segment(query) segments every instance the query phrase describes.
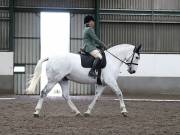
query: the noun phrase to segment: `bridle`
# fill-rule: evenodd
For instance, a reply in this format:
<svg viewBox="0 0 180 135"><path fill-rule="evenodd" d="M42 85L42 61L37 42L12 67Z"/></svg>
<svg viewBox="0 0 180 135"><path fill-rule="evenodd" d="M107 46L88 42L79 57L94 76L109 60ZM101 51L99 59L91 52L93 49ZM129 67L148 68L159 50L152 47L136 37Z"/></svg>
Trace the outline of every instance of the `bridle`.
<svg viewBox="0 0 180 135"><path fill-rule="evenodd" d="M106 51L114 57L128 66L132 66L132 65L138 65L138 63L135 63L133 62L134 56L136 52L135 51L133 51L133 54L128 59L126 59L124 62L123 60L120 59L116 56L107 50L104 50ZM131 58L131 61L129 63L125 61L128 61ZM131 57L132 57L132 58Z"/></svg>

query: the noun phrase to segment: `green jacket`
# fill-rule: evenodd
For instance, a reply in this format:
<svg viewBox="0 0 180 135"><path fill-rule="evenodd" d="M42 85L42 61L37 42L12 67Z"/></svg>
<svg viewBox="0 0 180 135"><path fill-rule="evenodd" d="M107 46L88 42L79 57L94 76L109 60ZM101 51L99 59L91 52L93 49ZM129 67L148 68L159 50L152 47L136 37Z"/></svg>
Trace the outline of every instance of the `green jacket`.
<svg viewBox="0 0 180 135"><path fill-rule="evenodd" d="M90 52L96 49L97 47L100 48L104 46L103 42L99 40L99 39L96 35L94 29L90 27L85 27L83 33L83 38L84 46L84 50L89 53Z"/></svg>

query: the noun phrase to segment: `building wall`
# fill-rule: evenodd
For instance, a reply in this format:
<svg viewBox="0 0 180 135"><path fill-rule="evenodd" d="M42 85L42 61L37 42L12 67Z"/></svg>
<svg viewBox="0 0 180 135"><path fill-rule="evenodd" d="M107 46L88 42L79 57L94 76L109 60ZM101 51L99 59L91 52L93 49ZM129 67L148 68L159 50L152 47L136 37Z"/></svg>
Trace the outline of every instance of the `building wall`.
<svg viewBox="0 0 180 135"><path fill-rule="evenodd" d="M14 93L13 86L13 52L0 52L0 64L1 62L0 71L0 94L12 94Z"/></svg>
<svg viewBox="0 0 180 135"><path fill-rule="evenodd" d="M126 76L122 76L124 77L119 77L118 82L119 86L121 89L124 95L128 97L130 96L133 97L146 97L150 98L157 97L173 97L180 96L180 77L160 77L155 77L149 76L151 77L141 76L134 77ZM106 89L108 90L105 90L105 94L114 94L110 89Z"/></svg>
<svg viewBox="0 0 180 135"><path fill-rule="evenodd" d="M179 17L180 2L177 0L170 1L166 0L125 0L127 1L121 0L115 0L112 2L104 0L100 0L101 4L100 5L100 36L103 41L110 46L123 43L127 43L136 45L141 44L143 45L143 52L154 53L180 53L180 45L179 47L180 40L178 36L180 33L179 26L180 28L180 15Z"/></svg>
<svg viewBox="0 0 180 135"><path fill-rule="evenodd" d="M159 95L180 95L180 71L179 69L180 63L176 62L180 60L180 55L178 54L141 54L141 60L140 60L136 74L131 74L131 75L126 71L126 67L124 64L121 68L121 72L119 79L118 78L119 85L125 93L133 95L143 94L146 95L150 94Z"/></svg>
<svg viewBox="0 0 180 135"><path fill-rule="evenodd" d="M1 0L0 3L0 8L1 6L0 11L0 51L8 51L9 47L9 20L10 22L9 11L6 9L8 8L9 4L8 0Z"/></svg>
<svg viewBox="0 0 180 135"><path fill-rule="evenodd" d="M110 47L114 45L124 43L136 45L142 44L142 52L147 57L140 59L143 61L143 66L138 70L142 71L141 76L136 75L134 76L129 76L126 72L125 76L122 68L122 76L118 78L118 83L123 92L127 95L129 94L134 95L142 94L147 95L151 94L158 95L180 95L180 89L179 85L180 77L179 75L180 71L178 70L171 69L171 67L179 67L177 62L179 58L180 48L180 39L178 35L180 35L180 15L179 17L180 1L176 0L171 1L167 0L115 0L112 2L109 0L100 0L100 38ZM175 54L175 58L168 60L171 62L167 62L166 65L163 65L164 60L168 59L170 54ZM160 68L156 69L156 72L143 72L149 69L155 69L153 68L158 65ZM167 67L169 68L166 73L161 73ZM168 75L167 73L171 73L173 70L175 74ZM154 61L148 61L148 57ZM111 93L107 89L105 93ZM162 53L165 56L160 57ZM146 59L146 62L142 59ZM172 63L173 60L176 63ZM158 57L158 64L157 62Z"/></svg>
<svg viewBox="0 0 180 135"><path fill-rule="evenodd" d="M9 7L9 0L1 0L0 3L0 61L1 65L0 70L0 94L12 94L13 92L13 53L11 52L9 52L10 47L9 40L9 25L10 19L8 7ZM9 69L10 65L12 69L11 73L8 71L10 71Z"/></svg>
<svg viewBox="0 0 180 135"><path fill-rule="evenodd" d="M100 0L100 8L107 9L131 9L146 10L150 10L154 9L161 10L179 10L180 6L180 4L179 0L112 0L114 1L110 0Z"/></svg>
<svg viewBox="0 0 180 135"><path fill-rule="evenodd" d="M30 75L33 74L35 66L40 57L40 15L39 13L29 12L28 13L24 12L19 12L15 13L15 39L14 54L15 52L14 59L14 65L17 66L24 66L25 68L25 72L23 73L15 73L14 76L14 88L15 94L25 94L25 90L28 85L28 82L30 78ZM39 86L38 84L35 94L39 94Z"/></svg>
<svg viewBox="0 0 180 135"><path fill-rule="evenodd" d="M44 8L44 7L48 8L52 7L53 8L57 7L55 8L92 8L96 5L93 4L95 4L94 0L16 0L15 5L17 7L26 7L24 8L31 7L40 7Z"/></svg>

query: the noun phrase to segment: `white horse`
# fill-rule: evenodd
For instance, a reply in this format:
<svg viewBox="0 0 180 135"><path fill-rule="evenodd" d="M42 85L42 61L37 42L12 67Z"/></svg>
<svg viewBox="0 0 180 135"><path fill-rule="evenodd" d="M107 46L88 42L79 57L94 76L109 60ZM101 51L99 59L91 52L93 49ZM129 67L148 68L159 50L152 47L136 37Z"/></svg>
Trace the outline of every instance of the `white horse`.
<svg viewBox="0 0 180 135"><path fill-rule="evenodd" d="M92 84L96 84L97 80L92 78L88 76L89 68L83 68L81 65L80 55L72 53L69 53L65 55L60 55L39 60L36 66L35 71L32 78L29 86L26 91L29 94L33 94L35 90L37 84L39 80L41 75L42 65L43 62L47 61L46 69L47 79L48 77L48 82L42 91L41 90L40 98L35 109L34 116L38 118L41 108L42 108L43 100L53 87L58 83L61 85L62 89L62 93L64 98L67 102L69 106L76 115L81 115L80 111L77 108L71 100L69 94L68 84L68 80L74 81L79 83ZM123 116L127 116L127 112L126 107L123 100L123 96L122 92L118 86L117 81L117 79L120 73L120 66L124 63L129 66L128 67L128 72L131 74L136 72L138 66L138 62L140 58L140 54L139 52L141 48L141 45L137 47L134 46L129 44L122 44L111 47L106 51L105 52L107 62L106 67L102 69L101 79L103 84L104 85L97 85L97 92L93 100L84 114L85 116L89 116L96 102L96 101L101 95L104 89L108 86L110 87L120 100L120 109L122 109L121 114L122 112Z"/></svg>

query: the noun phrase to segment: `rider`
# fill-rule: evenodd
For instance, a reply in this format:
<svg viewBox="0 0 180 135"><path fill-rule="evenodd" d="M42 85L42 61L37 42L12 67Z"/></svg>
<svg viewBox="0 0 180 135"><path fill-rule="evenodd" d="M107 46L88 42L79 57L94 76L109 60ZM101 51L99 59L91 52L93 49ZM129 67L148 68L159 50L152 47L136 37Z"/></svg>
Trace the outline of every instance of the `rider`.
<svg viewBox="0 0 180 135"><path fill-rule="evenodd" d="M96 35L94 29L95 25L95 21L93 17L89 15L87 15L84 19L85 29L84 27L83 36L84 48L85 52L89 53L89 54L95 58L94 63L93 61L93 65L88 75L91 77L95 78L97 76L95 72L95 70L99 63L102 58L102 55L99 49L106 49L106 48L105 44L101 41L99 39Z"/></svg>

